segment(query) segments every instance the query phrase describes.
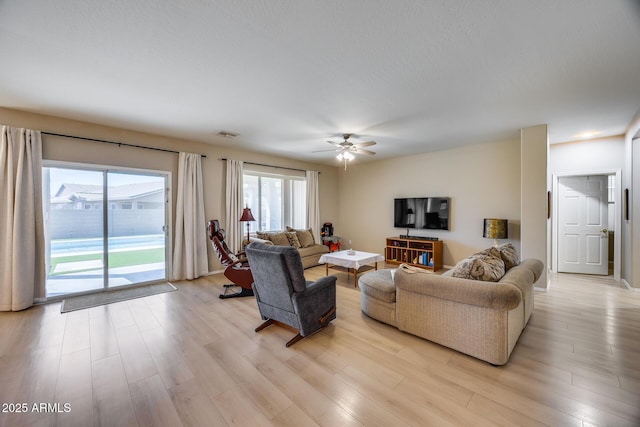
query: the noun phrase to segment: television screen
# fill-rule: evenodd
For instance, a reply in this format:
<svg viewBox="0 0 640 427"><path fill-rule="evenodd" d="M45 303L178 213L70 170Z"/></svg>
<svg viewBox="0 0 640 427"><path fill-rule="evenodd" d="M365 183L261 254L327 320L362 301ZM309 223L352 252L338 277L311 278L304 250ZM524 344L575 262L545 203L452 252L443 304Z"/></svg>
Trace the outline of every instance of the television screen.
<svg viewBox="0 0 640 427"><path fill-rule="evenodd" d="M450 199L447 197L424 197L422 198L396 198L394 201L394 227L401 228L430 229L434 229L449 230L449 215Z"/></svg>

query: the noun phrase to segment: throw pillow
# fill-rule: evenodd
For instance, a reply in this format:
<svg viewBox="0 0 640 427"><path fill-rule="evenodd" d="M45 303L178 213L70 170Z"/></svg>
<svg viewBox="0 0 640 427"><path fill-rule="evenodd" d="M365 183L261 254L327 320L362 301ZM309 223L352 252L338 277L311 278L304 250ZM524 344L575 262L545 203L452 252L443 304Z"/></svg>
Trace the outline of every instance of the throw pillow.
<svg viewBox="0 0 640 427"><path fill-rule="evenodd" d="M288 238L285 232L281 232L279 233L269 233L269 239L274 245L283 246L290 246L290 243Z"/></svg>
<svg viewBox="0 0 640 427"><path fill-rule="evenodd" d="M505 275L505 265L499 255L499 251L495 248L491 248L485 253L479 253L471 256L459 262L454 268L452 275L454 277L465 278L475 280L497 282Z"/></svg>
<svg viewBox="0 0 640 427"><path fill-rule="evenodd" d="M296 232L300 245L302 248L311 246L315 244L315 240L313 234L312 229L294 229L288 226L287 227L287 231Z"/></svg>
<svg viewBox="0 0 640 427"><path fill-rule="evenodd" d="M296 232L286 232L285 234L288 239L289 243L289 245L296 248L300 248L302 246L301 245Z"/></svg>
<svg viewBox="0 0 640 427"><path fill-rule="evenodd" d="M518 254L514 246L510 243L506 243L501 245L497 248L503 261L505 265L505 270L507 271L513 267L519 265L519 259Z"/></svg>

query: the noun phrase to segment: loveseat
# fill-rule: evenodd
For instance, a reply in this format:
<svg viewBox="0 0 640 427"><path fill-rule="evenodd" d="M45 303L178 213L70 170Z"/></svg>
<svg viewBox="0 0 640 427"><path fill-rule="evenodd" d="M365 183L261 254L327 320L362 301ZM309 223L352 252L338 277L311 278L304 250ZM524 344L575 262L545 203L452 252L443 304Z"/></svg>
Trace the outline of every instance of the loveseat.
<svg viewBox="0 0 640 427"><path fill-rule="evenodd" d="M245 247L248 243L257 242L274 245L283 246L291 246L297 249L300 255L304 269L319 265L319 260L322 255L329 252L328 246L322 244L316 243L311 229L294 229L288 226L286 231L257 232L255 237L251 236L248 241L244 239Z"/></svg>
<svg viewBox="0 0 640 427"><path fill-rule="evenodd" d="M495 281L476 280L485 276L485 266L477 266L488 259L492 262L496 252L490 254L479 253L460 262L451 270L441 275L405 265L395 270L386 269L364 274L360 279L362 311L370 317L391 325L399 329L496 365L503 365L507 362L521 333L526 325L533 310L533 287L543 271L543 263L535 259L527 259L503 270L503 275ZM455 277L472 272L477 278Z"/></svg>

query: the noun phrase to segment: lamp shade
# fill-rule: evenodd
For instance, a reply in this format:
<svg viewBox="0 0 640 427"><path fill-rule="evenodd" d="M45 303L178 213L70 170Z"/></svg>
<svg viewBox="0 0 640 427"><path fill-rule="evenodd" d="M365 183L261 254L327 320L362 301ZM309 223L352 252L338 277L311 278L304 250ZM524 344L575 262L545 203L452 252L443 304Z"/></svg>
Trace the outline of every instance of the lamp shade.
<svg viewBox="0 0 640 427"><path fill-rule="evenodd" d="M244 208L240 219L239 221L242 222L246 222L255 221L255 219L252 214L251 210L247 207L248 208Z"/></svg>
<svg viewBox="0 0 640 427"><path fill-rule="evenodd" d="M483 236L484 238L501 239L508 239L508 219L484 218L484 227Z"/></svg>

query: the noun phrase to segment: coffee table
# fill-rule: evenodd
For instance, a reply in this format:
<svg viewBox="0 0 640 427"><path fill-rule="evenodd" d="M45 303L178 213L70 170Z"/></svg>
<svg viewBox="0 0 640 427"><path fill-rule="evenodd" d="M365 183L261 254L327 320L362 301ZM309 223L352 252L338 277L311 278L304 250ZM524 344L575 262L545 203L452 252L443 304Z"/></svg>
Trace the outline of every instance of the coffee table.
<svg viewBox="0 0 640 427"><path fill-rule="evenodd" d="M340 251L324 254L319 258L319 263L324 263L326 267L326 275L329 275L329 268L330 264L337 266L345 267L347 272L352 271L354 276L354 287L357 286L357 274L359 269L364 266L374 263L377 271L377 263L380 261L384 261L384 257L379 254L360 251L352 251L354 254L349 254L349 250Z"/></svg>

